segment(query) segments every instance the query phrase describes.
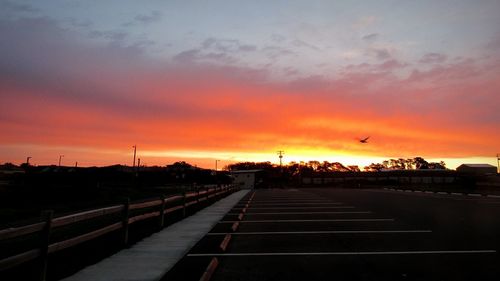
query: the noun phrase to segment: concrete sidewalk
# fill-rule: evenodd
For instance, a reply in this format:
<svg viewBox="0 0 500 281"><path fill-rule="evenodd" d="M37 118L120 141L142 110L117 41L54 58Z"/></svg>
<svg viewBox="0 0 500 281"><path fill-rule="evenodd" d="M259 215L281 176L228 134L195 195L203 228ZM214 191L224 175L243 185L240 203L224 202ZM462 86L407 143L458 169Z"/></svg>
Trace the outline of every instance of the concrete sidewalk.
<svg viewBox="0 0 500 281"><path fill-rule="evenodd" d="M241 190L203 209L191 216L186 218L139 242L129 249L125 249L108 258L107 258L96 264L85 268L73 275L62 280L69 281L140 281L159 280L179 260L207 233L211 230L214 226L249 190Z"/></svg>

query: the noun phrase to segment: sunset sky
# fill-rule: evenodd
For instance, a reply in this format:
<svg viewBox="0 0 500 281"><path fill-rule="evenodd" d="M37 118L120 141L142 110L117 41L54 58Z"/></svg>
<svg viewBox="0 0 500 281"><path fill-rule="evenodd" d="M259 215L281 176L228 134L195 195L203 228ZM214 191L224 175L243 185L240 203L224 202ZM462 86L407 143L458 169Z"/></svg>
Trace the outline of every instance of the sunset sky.
<svg viewBox="0 0 500 281"><path fill-rule="evenodd" d="M496 164L496 155L500 150L500 0L414 1L397 0L371 1L216 1L162 1L158 0L76 1L0 1L0 162L23 163L29 155L33 164L57 164L60 155L64 155L63 164L82 166L120 164L132 164L133 145L137 144L139 157L148 165L164 165L180 160L212 169L216 158L221 160L219 167L235 161L278 161L276 150L285 150L284 161L328 160L363 166L384 159L422 157L433 160L445 160L452 169L463 162ZM357 139L368 136L370 142L362 145Z"/></svg>

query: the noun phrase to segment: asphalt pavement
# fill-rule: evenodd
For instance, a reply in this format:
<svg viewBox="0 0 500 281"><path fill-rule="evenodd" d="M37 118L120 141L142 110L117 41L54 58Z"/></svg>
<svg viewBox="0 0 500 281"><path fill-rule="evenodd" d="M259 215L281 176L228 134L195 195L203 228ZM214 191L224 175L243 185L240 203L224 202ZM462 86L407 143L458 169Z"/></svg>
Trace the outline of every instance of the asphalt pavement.
<svg viewBox="0 0 500 281"><path fill-rule="evenodd" d="M387 189L369 190L357 189L276 189L256 190L249 193L229 211L209 233L204 237L166 274L162 280L500 280L500 198L416 192L399 192Z"/></svg>

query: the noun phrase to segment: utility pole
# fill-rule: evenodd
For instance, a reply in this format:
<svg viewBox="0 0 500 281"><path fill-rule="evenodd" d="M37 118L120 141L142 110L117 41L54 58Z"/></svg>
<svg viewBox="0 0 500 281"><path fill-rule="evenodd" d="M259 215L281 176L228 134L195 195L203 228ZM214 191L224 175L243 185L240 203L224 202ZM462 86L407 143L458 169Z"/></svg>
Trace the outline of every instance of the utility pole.
<svg viewBox="0 0 500 281"><path fill-rule="evenodd" d="M497 172L500 173L500 153L497 153Z"/></svg>
<svg viewBox="0 0 500 281"><path fill-rule="evenodd" d="M280 161L280 170L282 167L282 160L284 152L285 151L279 150L281 151L277 151L278 156Z"/></svg>
<svg viewBox="0 0 500 281"><path fill-rule="evenodd" d="M30 164L29 162L32 157L30 156L28 156L26 162L27 166L31 165Z"/></svg>
<svg viewBox="0 0 500 281"><path fill-rule="evenodd" d="M138 158L138 166L137 164L138 168L140 168L140 164L141 160L142 159Z"/></svg>
<svg viewBox="0 0 500 281"><path fill-rule="evenodd" d="M75 164L75 168L79 167L78 166L78 162L76 160Z"/></svg>
<svg viewBox="0 0 500 281"><path fill-rule="evenodd" d="M64 156L65 155L60 155L59 158L58 166L60 167L61 165L62 156L63 158Z"/></svg>
<svg viewBox="0 0 500 281"><path fill-rule="evenodd" d="M133 163L133 167L135 167L136 157L136 151L137 145L135 145L131 146L134 148Z"/></svg>

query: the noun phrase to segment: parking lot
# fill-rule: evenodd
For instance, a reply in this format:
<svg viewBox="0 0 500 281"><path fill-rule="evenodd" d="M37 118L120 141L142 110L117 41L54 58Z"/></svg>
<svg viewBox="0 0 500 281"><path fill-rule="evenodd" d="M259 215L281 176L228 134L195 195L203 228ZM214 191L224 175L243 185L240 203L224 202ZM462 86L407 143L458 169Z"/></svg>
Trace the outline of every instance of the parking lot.
<svg viewBox="0 0 500 281"><path fill-rule="evenodd" d="M322 189L283 189L257 190L248 194L165 276L163 280L198 280L202 277L211 280L500 280L500 198L446 194L403 192L391 190Z"/></svg>

